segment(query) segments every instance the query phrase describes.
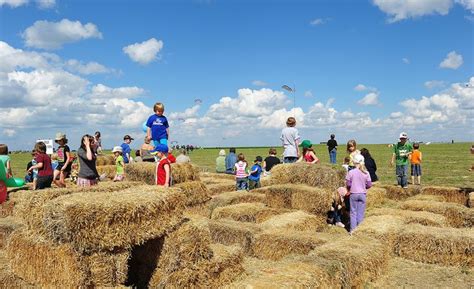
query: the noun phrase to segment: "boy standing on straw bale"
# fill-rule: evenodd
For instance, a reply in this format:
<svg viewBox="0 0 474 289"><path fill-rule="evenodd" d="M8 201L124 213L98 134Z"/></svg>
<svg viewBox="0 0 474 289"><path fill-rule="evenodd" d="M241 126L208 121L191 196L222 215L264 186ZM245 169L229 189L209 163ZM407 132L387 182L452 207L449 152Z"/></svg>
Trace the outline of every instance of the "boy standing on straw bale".
<svg viewBox="0 0 474 289"><path fill-rule="evenodd" d="M399 136L400 141L396 144L393 145L393 152L391 162L391 167L396 159L396 169L397 183L403 188L408 188L408 169L409 159L412 152L413 148L411 144L407 142L407 133L403 132Z"/></svg>
<svg viewBox="0 0 474 289"><path fill-rule="evenodd" d="M300 138L298 131L295 127L296 125L296 119L293 117L289 117L286 122L287 127L283 129L280 137L282 144L284 148L284 152L283 154L284 158L283 163L293 163L298 160L299 152L298 146Z"/></svg>
<svg viewBox="0 0 474 289"><path fill-rule="evenodd" d="M167 157L168 150L168 146L163 144L158 144L155 148L151 153L156 155L159 161L157 163L156 167L155 180L155 184L159 186L169 187L171 184L170 185L171 173L171 169L170 162Z"/></svg>
<svg viewBox="0 0 474 289"><path fill-rule="evenodd" d="M169 137L169 125L166 117L163 115L164 111L164 104L158 102L154 105L153 109L155 113L149 117L146 123L147 129L147 140L153 140L155 148L159 144L167 145Z"/></svg>
<svg viewBox="0 0 474 289"><path fill-rule="evenodd" d="M251 169L251 171L248 178L249 178L249 188L250 190L261 187L260 181L260 177L263 170L261 165L262 161L263 160L261 156L257 156Z"/></svg>
<svg viewBox="0 0 474 289"><path fill-rule="evenodd" d="M412 184L415 184L415 178L416 176L418 186L419 185L421 185L421 179L422 171L421 169L422 155L421 151L419 149L419 143L414 143L413 146L413 151L410 158L411 166L411 176Z"/></svg>

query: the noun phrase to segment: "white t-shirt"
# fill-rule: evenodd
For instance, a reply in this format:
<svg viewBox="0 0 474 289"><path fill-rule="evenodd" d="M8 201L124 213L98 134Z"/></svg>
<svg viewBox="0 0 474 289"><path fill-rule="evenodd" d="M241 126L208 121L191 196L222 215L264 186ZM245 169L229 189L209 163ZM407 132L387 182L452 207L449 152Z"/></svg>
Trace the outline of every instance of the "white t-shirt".
<svg viewBox="0 0 474 289"><path fill-rule="evenodd" d="M300 137L298 131L295 127L287 127L282 130L281 137L282 144L284 148L284 151L283 156L286 157L298 157L297 150L297 146L296 142L298 141L299 143Z"/></svg>

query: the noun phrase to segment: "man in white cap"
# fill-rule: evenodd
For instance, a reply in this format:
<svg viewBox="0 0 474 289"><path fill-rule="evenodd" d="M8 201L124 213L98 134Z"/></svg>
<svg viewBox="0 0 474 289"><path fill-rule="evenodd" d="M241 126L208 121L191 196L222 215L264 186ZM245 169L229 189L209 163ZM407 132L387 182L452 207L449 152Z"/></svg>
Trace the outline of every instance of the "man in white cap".
<svg viewBox="0 0 474 289"><path fill-rule="evenodd" d="M408 188L408 173L409 159L411 154L413 150L413 146L407 141L408 137L406 132L401 132L399 137L400 141L398 143L393 145L393 153L391 161L392 167L395 160L396 162L396 169L397 183L403 188Z"/></svg>

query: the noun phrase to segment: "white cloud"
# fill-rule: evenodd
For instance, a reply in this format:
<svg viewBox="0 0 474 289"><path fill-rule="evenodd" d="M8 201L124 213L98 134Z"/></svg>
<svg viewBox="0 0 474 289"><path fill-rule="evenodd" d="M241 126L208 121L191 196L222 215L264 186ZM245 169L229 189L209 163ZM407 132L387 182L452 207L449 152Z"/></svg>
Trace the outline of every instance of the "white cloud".
<svg viewBox="0 0 474 289"><path fill-rule="evenodd" d="M130 58L130 59L143 65L148 64L158 59L157 55L163 47L163 41L154 39L156 38L152 38L148 40L141 43L135 43L127 46L123 48L123 52L127 54Z"/></svg>
<svg viewBox="0 0 474 289"><path fill-rule="evenodd" d="M78 60L74 59L70 59L65 63L65 67L69 70L73 72L76 72L85 75L95 74L110 73L114 71L114 70L108 68L103 65L93 61L93 62L84 63Z"/></svg>
<svg viewBox="0 0 474 289"><path fill-rule="evenodd" d="M7 136L8 137L12 137L16 135L16 131L13 129L7 129L9 128L3 130L3 134Z"/></svg>
<svg viewBox="0 0 474 289"><path fill-rule="evenodd" d="M24 38L26 46L44 49L60 49L64 44L71 43L90 38L97 38L101 39L102 35L95 24L91 23L83 24L78 21L71 21L67 19L63 19L58 22L51 22L44 20L40 21L36 21L33 25L29 27L22 33L22 37Z"/></svg>
<svg viewBox="0 0 474 289"><path fill-rule="evenodd" d="M263 86L261 87L265 86L268 86L268 83L260 80L254 80L253 82L252 80L252 85L257 86Z"/></svg>
<svg viewBox="0 0 474 289"><path fill-rule="evenodd" d="M0 0L0 7L5 6L11 6L9 7L14 8L19 7L28 3L28 0Z"/></svg>
<svg viewBox="0 0 474 289"><path fill-rule="evenodd" d="M452 0L373 0L374 5L375 5L382 11L390 16L388 22L392 23L406 19L419 17L427 15L438 14L443 15L447 15L453 4Z"/></svg>
<svg viewBox="0 0 474 289"><path fill-rule="evenodd" d="M448 53L446 57L439 65L440 68L455 69L459 68L463 63L463 59L462 55L458 54L454 51L452 51Z"/></svg>
<svg viewBox="0 0 474 289"><path fill-rule="evenodd" d="M474 13L474 0L456 0L456 4L457 3L461 5L465 7L464 8L471 11L471 13Z"/></svg>
<svg viewBox="0 0 474 289"><path fill-rule="evenodd" d="M38 7L42 9L48 9L52 8L56 6L56 0L36 0Z"/></svg>
<svg viewBox="0 0 474 289"><path fill-rule="evenodd" d="M127 87L113 88L106 86L102 84L98 84L93 86L91 92L90 98L99 99L105 99L114 98L118 99L127 98L134 98L142 96L145 92L144 89L135 86L133 87Z"/></svg>
<svg viewBox="0 0 474 289"><path fill-rule="evenodd" d="M424 84L425 87L429 89L441 88L445 86L445 82L443 81L435 80L431 80L433 81L426 81Z"/></svg>
<svg viewBox="0 0 474 289"><path fill-rule="evenodd" d="M313 97L313 94L311 90L308 90L304 92L304 96L307 97Z"/></svg>
<svg viewBox="0 0 474 289"><path fill-rule="evenodd" d="M402 58L403 63L408 64L410 64L410 60L407 58Z"/></svg>
<svg viewBox="0 0 474 289"><path fill-rule="evenodd" d="M379 93L377 92L371 92L367 94L364 97L358 101L358 104L366 106L371 105L378 105L379 103L379 98L378 100Z"/></svg>
<svg viewBox="0 0 474 289"><path fill-rule="evenodd" d="M360 91L364 91L369 89L364 85L362 84L359 84L353 88L355 89L353 90Z"/></svg>
<svg viewBox="0 0 474 289"><path fill-rule="evenodd" d="M321 18L317 18L310 21L310 23L311 26L317 26L325 24L328 21L325 19Z"/></svg>

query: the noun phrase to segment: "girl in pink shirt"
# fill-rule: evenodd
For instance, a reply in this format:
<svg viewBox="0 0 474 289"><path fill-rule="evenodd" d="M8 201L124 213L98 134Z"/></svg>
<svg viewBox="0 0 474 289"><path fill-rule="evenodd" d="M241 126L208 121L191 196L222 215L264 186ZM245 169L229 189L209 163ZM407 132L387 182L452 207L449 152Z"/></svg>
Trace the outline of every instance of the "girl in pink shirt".
<svg viewBox="0 0 474 289"><path fill-rule="evenodd" d="M346 184L348 189L350 193L350 233L363 221L365 213L366 203L366 197L367 189L372 186L370 175L366 170L364 166L364 158L361 154L356 154L353 158L354 169L350 170L346 176Z"/></svg>
<svg viewBox="0 0 474 289"><path fill-rule="evenodd" d="M248 164L243 154L241 152L238 156L238 162L234 165L236 184L236 189L239 190L248 190Z"/></svg>

